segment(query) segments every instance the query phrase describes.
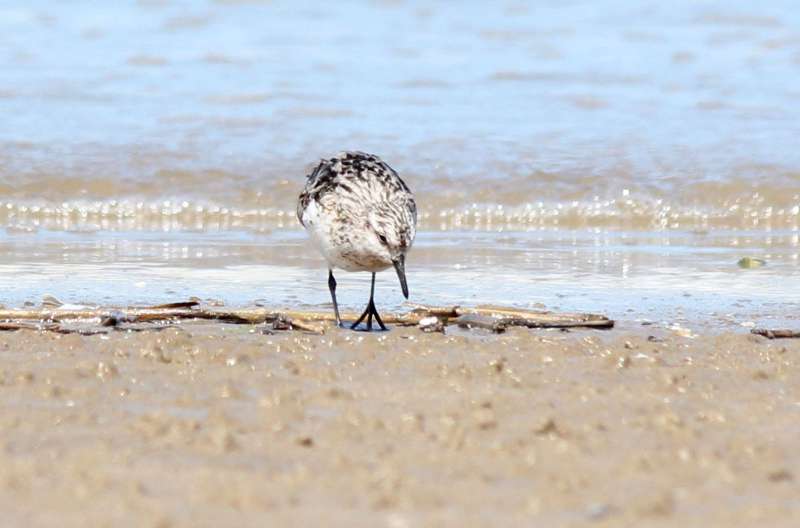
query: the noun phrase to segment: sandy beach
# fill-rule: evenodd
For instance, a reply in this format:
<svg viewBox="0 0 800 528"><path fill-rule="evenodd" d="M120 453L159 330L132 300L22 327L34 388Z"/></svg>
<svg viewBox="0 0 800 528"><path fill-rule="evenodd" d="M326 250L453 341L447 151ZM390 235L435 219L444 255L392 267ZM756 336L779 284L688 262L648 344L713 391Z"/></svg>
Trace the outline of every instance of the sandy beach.
<svg viewBox="0 0 800 528"><path fill-rule="evenodd" d="M368 334L332 329L320 336L294 332L262 333L260 326L187 323L158 332L117 332L104 336L60 335L26 331L0 334L0 428L0 506L8 526L245 526L326 524L332 526L792 526L798 515L797 415L800 410L800 383L793 373L799 364L800 340L770 340L741 331L688 336L653 327L628 325L610 331L512 329L501 335L450 328L448 334L425 334L414 328L395 328L388 333Z"/></svg>

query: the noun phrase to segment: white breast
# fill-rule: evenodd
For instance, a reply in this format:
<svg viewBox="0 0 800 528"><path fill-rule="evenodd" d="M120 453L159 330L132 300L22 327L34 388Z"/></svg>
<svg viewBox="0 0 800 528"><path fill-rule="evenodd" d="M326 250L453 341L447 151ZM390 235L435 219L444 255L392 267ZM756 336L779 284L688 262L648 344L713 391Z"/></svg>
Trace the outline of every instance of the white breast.
<svg viewBox="0 0 800 528"><path fill-rule="evenodd" d="M386 269L391 266L391 261L387 259L382 248L377 241L359 230L353 229L351 224L344 225L331 213L312 199L302 214L302 221L312 241L322 254L331 268L337 268L347 271L364 271L377 272Z"/></svg>

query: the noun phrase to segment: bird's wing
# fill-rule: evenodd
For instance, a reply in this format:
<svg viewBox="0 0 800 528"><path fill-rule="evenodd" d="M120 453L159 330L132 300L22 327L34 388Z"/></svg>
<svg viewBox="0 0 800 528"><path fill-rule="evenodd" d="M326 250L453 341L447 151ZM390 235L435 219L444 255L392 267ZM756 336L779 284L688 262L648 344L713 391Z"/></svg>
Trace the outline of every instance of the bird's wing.
<svg viewBox="0 0 800 528"><path fill-rule="evenodd" d="M413 219L413 223L416 228L417 220L417 208L415 200L412 195L412 197L410 197L407 203L407 207Z"/></svg>
<svg viewBox="0 0 800 528"><path fill-rule="evenodd" d="M318 201L321 196L334 187L334 180L337 176L331 169L331 164L329 160L322 160L308 176L306 184L298 199L296 214L299 221L305 227L303 220L303 214L309 204L313 200Z"/></svg>

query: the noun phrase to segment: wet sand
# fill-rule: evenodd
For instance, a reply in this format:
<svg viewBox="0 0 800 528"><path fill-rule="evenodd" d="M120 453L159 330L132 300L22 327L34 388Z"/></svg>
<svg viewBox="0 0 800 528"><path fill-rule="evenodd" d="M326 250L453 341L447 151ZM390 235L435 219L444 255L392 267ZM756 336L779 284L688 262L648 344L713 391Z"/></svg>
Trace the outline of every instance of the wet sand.
<svg viewBox="0 0 800 528"><path fill-rule="evenodd" d="M395 328L390 333L368 334L331 330L321 337L288 332L265 335L256 327L189 323L159 332L114 333L109 336L54 335L25 331L0 334L0 430L0 504L7 526L219 526L310 525L322 519L332 526L790 526L800 513L797 500L800 463L796 442L800 409L799 340L770 340L741 332L709 333L690 338L659 328L629 324L610 331L535 331L515 328L500 336L455 330L447 335L422 333L413 328Z"/></svg>

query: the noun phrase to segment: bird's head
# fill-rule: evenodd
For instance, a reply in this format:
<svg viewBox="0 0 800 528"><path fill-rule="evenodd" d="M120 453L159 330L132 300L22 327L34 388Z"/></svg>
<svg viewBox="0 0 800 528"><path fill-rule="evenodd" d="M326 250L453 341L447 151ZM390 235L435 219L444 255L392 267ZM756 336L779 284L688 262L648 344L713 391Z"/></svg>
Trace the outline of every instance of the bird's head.
<svg viewBox="0 0 800 528"><path fill-rule="evenodd" d="M404 266L406 253L411 249L415 235L415 220L408 212L407 208L395 207L387 203L386 206L374 209L369 216L369 223L371 235L382 257L387 263L391 262L397 272L404 295L408 299L408 290L406 282Z"/></svg>

